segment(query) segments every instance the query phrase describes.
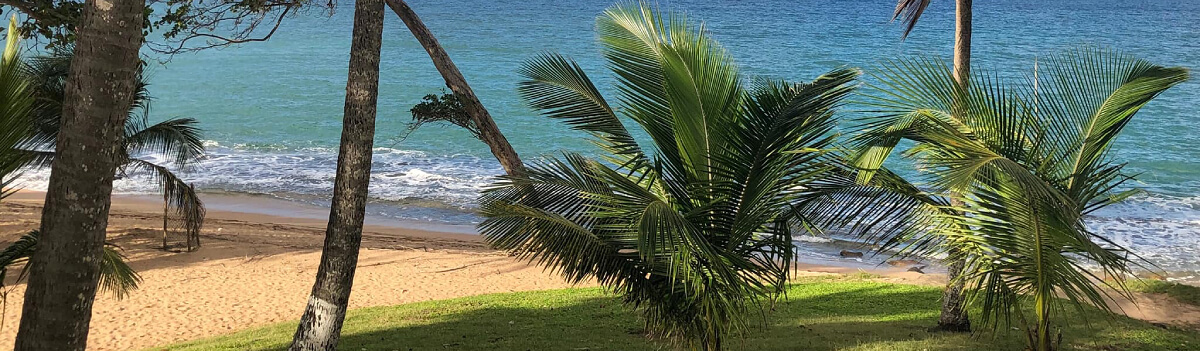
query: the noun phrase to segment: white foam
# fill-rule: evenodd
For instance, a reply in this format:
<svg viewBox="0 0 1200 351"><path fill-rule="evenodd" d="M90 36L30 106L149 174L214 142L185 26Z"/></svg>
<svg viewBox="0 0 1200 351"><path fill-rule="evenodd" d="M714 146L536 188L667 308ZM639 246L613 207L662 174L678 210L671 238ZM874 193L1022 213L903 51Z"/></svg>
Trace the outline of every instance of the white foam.
<svg viewBox="0 0 1200 351"><path fill-rule="evenodd" d="M327 199L331 193L336 169L337 150L332 148L285 148L245 145L223 146L215 142L206 142L209 153L192 171L179 174L199 189L276 195L289 194L309 199ZM474 221L479 219L468 214L476 205L479 192L503 172L495 160L463 154L435 155L419 151L380 147L374 149L370 194L373 199L410 206L458 209L453 221ZM1092 230L1146 258L1165 270L1180 272L1200 272L1200 196L1177 196L1152 193L1138 196L1095 213L1086 221ZM114 181L114 192L129 194L156 194L156 184L143 174ZM33 190L45 190L49 170L24 171L18 185ZM797 236L795 240L811 244L829 244L839 239L855 240L836 233L826 236ZM389 214L409 219L436 220L447 213L418 213L400 209ZM161 164L171 161L144 155L145 160Z"/></svg>

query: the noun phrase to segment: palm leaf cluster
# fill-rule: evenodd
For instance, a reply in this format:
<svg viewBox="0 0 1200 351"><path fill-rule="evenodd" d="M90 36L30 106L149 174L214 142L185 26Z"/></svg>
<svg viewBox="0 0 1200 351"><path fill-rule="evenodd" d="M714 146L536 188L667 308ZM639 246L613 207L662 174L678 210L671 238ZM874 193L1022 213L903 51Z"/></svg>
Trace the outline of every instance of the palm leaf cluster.
<svg viewBox="0 0 1200 351"><path fill-rule="evenodd" d="M19 57L19 32L15 16L10 19L4 51L0 63L0 200L6 197L16 190L11 187L19 170L28 160L28 156L15 150L23 144L33 127L32 121L27 117L32 109L34 101L29 82L25 77Z"/></svg>
<svg viewBox="0 0 1200 351"><path fill-rule="evenodd" d="M105 243L100 267L101 271L98 287L115 295L118 299L123 298L131 291L136 289L143 279L127 264L120 247L111 243ZM35 230L21 236L18 240L3 249L0 253L0 290L4 287L4 282L8 275L10 268L20 265L23 266L17 277L18 282L26 277L29 259L36 250L40 235L39 231Z"/></svg>
<svg viewBox="0 0 1200 351"><path fill-rule="evenodd" d="M118 171L121 175L136 174L148 175L157 183L167 205L182 221L189 250L199 245L199 235L205 214L204 206L194 189L168 167L137 158L137 155L155 154L170 160L172 167L177 170L188 170L203 157L204 149L196 119L176 118L153 124L149 123L150 99L144 78L139 78L136 93L124 131L122 160ZM52 54L33 58L27 62L26 73L33 84L31 88L36 99L33 109L30 114L33 126L21 150L25 153L33 166L48 167L52 161L57 140L67 76L72 56L72 48L57 48Z"/></svg>
<svg viewBox="0 0 1200 351"><path fill-rule="evenodd" d="M1051 320L1067 306L1092 305L1106 310L1108 295L1098 285L1102 280L1089 265L1110 276L1123 276L1141 260L1087 227L1083 219L1090 213L1133 195L1125 184L1132 179L1112 157L1111 145L1141 107L1162 92L1187 79L1189 73L1183 68L1165 67L1105 50L1082 49L1053 57L1044 68L1036 70L1023 85L1006 84L988 72L976 72L966 88L956 84L948 67L940 61L925 59L893 61L879 69L865 103L872 108L872 116L863 120L862 131L853 139L860 149L856 164L864 169L859 180L867 180L902 141L910 142L903 155L912 158L922 172L920 183L932 194L960 200L963 205L938 215L937 221L946 224L924 236L904 238L920 244L934 244L913 251L955 249L968 262L964 277L973 287L970 297L983 305L985 324L1008 324L1014 315L1028 328L1031 344L1037 351L1054 349ZM1033 305L1033 326L1024 314L1026 304Z"/></svg>
<svg viewBox="0 0 1200 351"><path fill-rule="evenodd" d="M14 15L9 24L6 44L0 67L0 200L15 190L8 187L19 170L31 162L38 162L40 153L24 149L38 143L32 136L41 121L30 117L36 111L44 111L45 106L38 103L37 88L30 78L28 71L24 69L18 55L20 35ZM100 288L110 292L122 299L141 282L141 278L128 265L118 246L106 243L103 253L101 267ZM7 291L2 291L10 269L21 264L22 268L15 281L20 281L26 276L28 260L36 249L40 232L35 230L23 235L0 252L0 303L6 303Z"/></svg>
<svg viewBox="0 0 1200 351"><path fill-rule="evenodd" d="M492 245L553 269L574 282L595 278L641 310L650 334L680 340L701 349L719 349L724 335L746 325L745 312L779 295L794 256L792 232L809 220L794 208L808 193L805 188L834 170L828 150L835 140L833 110L851 90L858 71L834 70L809 83L765 82L748 89L727 51L680 15L663 15L643 3L612 6L597 21L599 39L617 84L616 106L609 103L575 61L555 54L544 54L526 63L521 70L526 79L519 87L520 94L539 112L589 134L606 155L602 160L569 153L531 166L527 177L508 177L483 194L481 233ZM625 126L624 119L634 122L648 137L650 145L642 146Z"/></svg>

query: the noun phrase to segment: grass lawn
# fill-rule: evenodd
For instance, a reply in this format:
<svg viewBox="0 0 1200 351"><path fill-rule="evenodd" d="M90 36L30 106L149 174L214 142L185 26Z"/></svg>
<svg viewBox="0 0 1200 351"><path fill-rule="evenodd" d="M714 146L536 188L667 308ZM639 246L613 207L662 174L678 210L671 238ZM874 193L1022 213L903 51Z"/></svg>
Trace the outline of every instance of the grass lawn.
<svg viewBox="0 0 1200 351"><path fill-rule="evenodd" d="M1193 286L1157 280L1141 280L1137 281L1131 281L1127 283L1130 290L1146 293L1156 293L1165 294L1183 303L1196 306L1200 306L1200 287Z"/></svg>
<svg viewBox="0 0 1200 351"><path fill-rule="evenodd" d="M346 350L672 350L669 345L644 339L636 314L600 289L570 289L564 290L499 294L354 310L348 314L339 349ZM728 341L729 350L1009 350L1024 350L1023 332L1009 330L994 334L967 335L926 332L937 320L940 292L937 288L874 282L855 278L808 278L790 286L786 300L742 338ZM1064 350L1200 350L1200 332L1166 329L1123 317L1107 317L1097 311L1063 317ZM158 348L153 350L284 350L294 331L295 322L288 322L237 333Z"/></svg>

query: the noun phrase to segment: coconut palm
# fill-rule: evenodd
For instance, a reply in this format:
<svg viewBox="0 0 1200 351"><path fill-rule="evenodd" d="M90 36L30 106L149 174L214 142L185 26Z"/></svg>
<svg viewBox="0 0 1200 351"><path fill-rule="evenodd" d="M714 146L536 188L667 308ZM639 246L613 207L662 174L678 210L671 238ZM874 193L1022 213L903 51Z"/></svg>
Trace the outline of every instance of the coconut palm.
<svg viewBox="0 0 1200 351"><path fill-rule="evenodd" d="M337 346L349 303L361 243L371 170L378 100L382 39L384 24L384 2L380 0L360 0L355 2L341 141L338 156L331 208L320 262L312 290L289 349L295 351L334 350Z"/></svg>
<svg viewBox="0 0 1200 351"><path fill-rule="evenodd" d="M33 99L28 82L23 73L19 56L19 31L16 24L16 16L10 19L4 52L0 62L0 200L11 194L15 189L10 188L18 170L28 160L27 155L16 151L16 147L23 144L33 126L28 116L33 107Z"/></svg>
<svg viewBox="0 0 1200 351"><path fill-rule="evenodd" d="M609 8L597 21L599 38L613 74L617 77L618 105L611 105L574 61L555 54L545 54L528 61L520 70L526 79L517 89L535 110L589 134L607 155L601 160L570 153L529 166L528 177L506 177L483 193L480 210L486 218L478 227L489 244L555 270L573 283L594 278L640 309L650 335L669 338L706 350L718 350L727 334L746 325L745 312L779 296L794 256L792 234L808 220L792 207L806 196L805 187L831 172L829 148L834 140L833 108L850 92L858 71L845 69L832 71L808 83L766 82L748 89L727 51L680 15L663 15L645 4L627 4ZM638 143L621 119L632 120L649 138L649 146Z"/></svg>
<svg viewBox="0 0 1200 351"><path fill-rule="evenodd" d="M969 81L966 76L970 73L970 64L973 10L973 0L955 0L955 44L953 54L954 79L960 84L965 84ZM930 4L932 0L898 0L892 19L901 21L905 27L902 37L906 38L912 31L926 9Z"/></svg>
<svg viewBox="0 0 1200 351"><path fill-rule="evenodd" d="M34 120L29 116L41 106L35 105L34 87L19 58L19 43L20 33L14 16L10 21L5 49L0 66L0 194L0 201L15 189L6 187L13 181L18 170L29 162L33 154L22 149L29 144L31 134L35 126ZM141 279L127 264L116 245L106 243L101 263L100 288L111 292L119 298L124 297L130 291L136 288ZM22 236L16 241L0 251L0 303L6 303L7 291L2 288L11 267L22 266L17 281L24 279L28 260L36 248L41 231L34 230Z"/></svg>
<svg viewBox="0 0 1200 351"><path fill-rule="evenodd" d="M100 277L107 220L111 203L112 182L123 153L122 132L137 85L138 49L141 43L146 3L138 0L88 0L82 4L82 15L76 31L77 56L72 60L63 107L60 138L48 182L40 230L43 235L29 261L29 269L20 324L15 339L14 350L86 350L91 311Z"/></svg>
<svg viewBox="0 0 1200 351"><path fill-rule="evenodd" d="M136 289L142 280L139 274L130 267L126 261L120 247L111 243L105 243L100 268L100 276L99 285L100 289L111 293L119 299L127 296L129 292ZM4 280L8 275L10 269L18 266L22 267L16 279L17 283L26 277L28 260L36 249L40 236L40 231L34 230L23 235L16 241L0 251L0 290L5 287ZM0 302L6 302L7 291L0 291Z"/></svg>
<svg viewBox="0 0 1200 351"><path fill-rule="evenodd" d="M939 236L965 263L962 280L971 288L967 297L982 305L984 323L996 326L1015 318L1027 329L1032 349L1043 351L1056 348L1051 330L1056 315L1069 306L1089 305L1108 310L1102 279L1084 265L1093 264L1106 276L1123 276L1141 261L1088 227L1083 219L1090 213L1135 194L1126 184L1131 178L1113 158L1110 149L1121 131L1147 102L1188 77L1187 69L1161 66L1113 52L1093 49L1083 49L1053 57L1045 70L1036 70L1026 85L1006 85L987 73L975 72L967 89L956 82L950 69L941 61L920 59L889 62L876 74L879 84L871 88L867 103L876 114L864 120L862 133L854 138L862 150L857 163L866 178L890 156L901 140L913 142L905 153L924 171L922 180L930 193L962 202L938 220L954 222L924 236ZM917 243L930 243L919 236L906 238ZM1128 297L1122 283L1111 286ZM1025 316L1029 305L1033 310L1032 323Z"/></svg>
<svg viewBox="0 0 1200 351"><path fill-rule="evenodd" d="M972 21L973 0L955 0L955 39L953 51L953 78L957 84L962 85L964 90L969 82L972 35L973 26ZM943 294L942 308L938 323L937 330L950 331L969 332L971 328L964 302L961 281L958 277L965 263L961 260L950 260L948 264L948 274L951 279ZM902 37L906 38L912 31L924 12L932 0L898 0L892 20L900 20L906 26ZM962 257L957 252L954 257ZM952 196L951 201L955 201Z"/></svg>
<svg viewBox="0 0 1200 351"><path fill-rule="evenodd" d="M123 176L145 174L151 176L158 184L166 203L183 221L189 250L199 245L198 235L205 215L205 209L195 190L173 172L172 168L135 157L144 154L156 154L170 160L173 167L178 170L187 170L204 155L204 150L196 120L189 118L170 119L154 124L149 123L150 99L142 70L139 70L135 98L126 121L122 141L123 150L118 161L118 173ZM73 48L60 48L46 56L36 57L27 61L26 70L35 99L35 106L29 115L33 123L33 130L20 148L31 156L33 166L48 167L53 159L60 127L66 82L72 56Z"/></svg>

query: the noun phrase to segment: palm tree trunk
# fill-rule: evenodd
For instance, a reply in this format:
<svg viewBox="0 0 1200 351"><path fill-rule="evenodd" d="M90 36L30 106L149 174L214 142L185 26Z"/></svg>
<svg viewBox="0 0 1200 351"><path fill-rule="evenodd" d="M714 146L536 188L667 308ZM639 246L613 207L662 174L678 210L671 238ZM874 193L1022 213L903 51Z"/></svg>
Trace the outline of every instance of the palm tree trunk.
<svg viewBox="0 0 1200 351"><path fill-rule="evenodd" d="M966 86L970 69L971 44L972 28L972 0L956 0L956 18L955 45L953 58L954 70L953 74L956 81L962 86Z"/></svg>
<svg viewBox="0 0 1200 351"><path fill-rule="evenodd" d="M290 350L333 350L338 342L350 295L360 246L371 166L377 104L381 40L383 24L383 0L360 0L355 3L354 24L344 114L344 121L330 214L322 255L315 282Z"/></svg>
<svg viewBox="0 0 1200 351"><path fill-rule="evenodd" d="M126 120L136 87L145 0L86 0L66 85L60 132L41 221L41 236L37 249L30 259L30 273L20 322L14 350L84 350L97 286L110 206L112 186Z"/></svg>
<svg viewBox="0 0 1200 351"><path fill-rule="evenodd" d="M950 257L960 257L958 258L953 258L948 267L948 274L949 282L943 293L941 311L936 330L958 332L971 332L971 327L967 312L965 308L965 297L963 293L965 282L961 278L965 265L965 259L952 252Z"/></svg>
<svg viewBox="0 0 1200 351"><path fill-rule="evenodd" d="M167 197L166 193L164 193L164 208L163 227L162 248L164 251L168 250L168 233L169 205L170 203Z"/></svg>
<svg viewBox="0 0 1200 351"><path fill-rule="evenodd" d="M937 329L945 331L970 332L971 328L967 312L965 308L965 297L963 293L965 282L960 278L965 265L965 258L951 251L951 257L956 257L948 266L948 274L949 282L944 292L941 311ZM972 20L972 0L956 0L956 21L953 76L955 80L965 91L969 82ZM954 200L954 205L961 206L961 202Z"/></svg>
<svg viewBox="0 0 1200 351"><path fill-rule="evenodd" d="M459 97L467 113L478 128L483 142L488 145L492 153L502 165L508 175L514 176L523 175L525 171L523 164L518 155L500 131L489 113L479 100L451 59L441 46L433 35L404 0L386 0L388 7L399 16L414 36L426 50L436 67L443 77L447 86Z"/></svg>

